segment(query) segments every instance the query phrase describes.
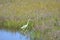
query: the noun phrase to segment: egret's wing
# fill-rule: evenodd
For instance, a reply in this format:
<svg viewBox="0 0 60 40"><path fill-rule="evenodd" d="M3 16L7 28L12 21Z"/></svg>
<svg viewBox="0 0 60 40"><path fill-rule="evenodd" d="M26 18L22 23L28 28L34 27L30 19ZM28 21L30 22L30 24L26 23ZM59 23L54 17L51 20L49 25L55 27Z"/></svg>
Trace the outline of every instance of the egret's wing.
<svg viewBox="0 0 60 40"><path fill-rule="evenodd" d="M24 25L20 28L23 29L27 27L27 25Z"/></svg>

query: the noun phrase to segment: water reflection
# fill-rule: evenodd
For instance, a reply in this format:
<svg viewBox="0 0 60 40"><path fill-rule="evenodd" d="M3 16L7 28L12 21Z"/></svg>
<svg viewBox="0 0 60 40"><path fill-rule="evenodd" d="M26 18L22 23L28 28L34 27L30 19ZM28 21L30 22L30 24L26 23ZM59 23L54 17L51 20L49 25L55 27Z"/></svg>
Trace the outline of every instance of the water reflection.
<svg viewBox="0 0 60 40"><path fill-rule="evenodd" d="M4 30L0 30L0 40L28 40L30 39L26 37L28 36L22 34L18 32L13 32Z"/></svg>

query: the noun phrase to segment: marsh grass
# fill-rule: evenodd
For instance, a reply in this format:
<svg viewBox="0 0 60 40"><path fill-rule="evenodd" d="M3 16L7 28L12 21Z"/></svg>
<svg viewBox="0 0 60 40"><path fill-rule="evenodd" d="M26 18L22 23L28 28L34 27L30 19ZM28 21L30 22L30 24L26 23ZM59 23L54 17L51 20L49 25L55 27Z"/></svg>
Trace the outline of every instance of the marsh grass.
<svg viewBox="0 0 60 40"><path fill-rule="evenodd" d="M59 30L60 30L60 1L55 0L57 1L54 0L53 1L51 0L50 0L46 1L48 0L44 1L40 1L36 0L38 1L34 0L35 1L29 0L21 0L23 1L19 0L15 1L17 0L8 0L10 1L4 0L0 0L2 6L0 6L0 29L12 30L13 31L18 31L24 34L25 32L25 34L29 32L31 36L31 40L40 40L40 39L40 35L42 38L41 39L44 40L54 40L54 38L55 37L49 36L53 34L52 33L54 33L54 31ZM30 20L28 27L26 29L22 30L21 27L27 23L27 21L30 17L32 20L31 22ZM35 11L38 10L38 12ZM51 33L50 34L49 34L47 33ZM52 37L53 39L50 38ZM29 16L29 17L28 18L28 16ZM43 23L44 23L44 24L43 25ZM35 27L36 27L36 28L35 29ZM33 29L34 29L34 30L33 31ZM53 35L53 36L54 36L55 35ZM58 39L57 38L57 40L58 40Z"/></svg>

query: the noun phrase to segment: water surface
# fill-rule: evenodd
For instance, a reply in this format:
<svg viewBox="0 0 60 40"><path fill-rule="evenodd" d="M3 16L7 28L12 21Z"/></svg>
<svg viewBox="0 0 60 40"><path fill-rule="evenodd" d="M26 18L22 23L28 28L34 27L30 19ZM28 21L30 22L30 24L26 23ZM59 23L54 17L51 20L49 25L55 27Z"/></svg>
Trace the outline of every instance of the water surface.
<svg viewBox="0 0 60 40"><path fill-rule="evenodd" d="M13 32L4 30L0 30L0 40L29 40L29 38L25 35L24 35L19 32Z"/></svg>

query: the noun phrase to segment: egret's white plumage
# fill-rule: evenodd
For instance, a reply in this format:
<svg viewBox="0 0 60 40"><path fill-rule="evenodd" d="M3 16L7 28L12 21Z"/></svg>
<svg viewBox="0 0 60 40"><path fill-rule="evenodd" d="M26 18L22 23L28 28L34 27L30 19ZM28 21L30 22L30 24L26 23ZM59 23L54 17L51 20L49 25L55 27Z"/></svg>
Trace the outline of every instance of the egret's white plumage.
<svg viewBox="0 0 60 40"><path fill-rule="evenodd" d="M21 29L24 29L28 26L30 19L28 19L27 24L22 26Z"/></svg>

